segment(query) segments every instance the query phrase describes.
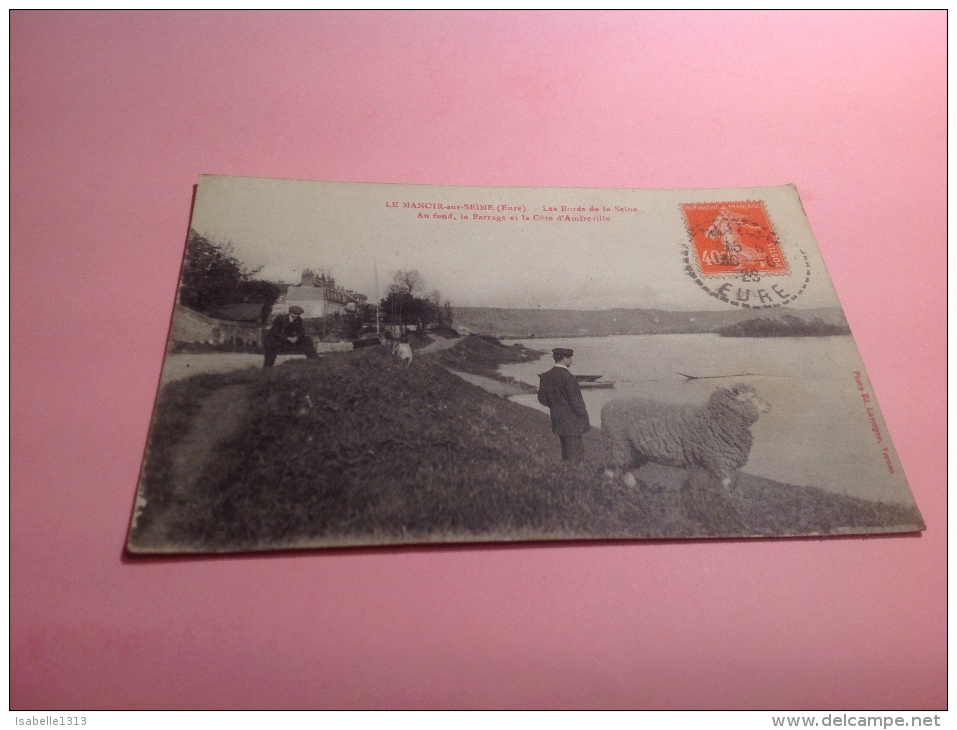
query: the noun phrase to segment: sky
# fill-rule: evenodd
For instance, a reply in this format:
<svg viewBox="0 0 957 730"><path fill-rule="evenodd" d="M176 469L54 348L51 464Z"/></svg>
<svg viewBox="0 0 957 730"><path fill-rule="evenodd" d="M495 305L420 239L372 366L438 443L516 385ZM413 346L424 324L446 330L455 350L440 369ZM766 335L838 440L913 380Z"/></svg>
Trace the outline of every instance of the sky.
<svg viewBox="0 0 957 730"><path fill-rule="evenodd" d="M232 243L234 255L250 268L262 267L258 277L285 283L298 283L303 269L321 270L343 287L367 295L370 301L385 296L394 271L416 269L422 276L425 294L435 289L454 306L565 309L656 308L676 310L712 310L733 308L704 292L686 271L682 253L690 240L680 208L682 202L760 199L764 201L791 269L789 276L773 278L779 286L797 291L804 281L809 282L792 307L836 306L837 300L794 189L789 186L743 190L670 191L584 189L476 188L320 182L205 176L201 177L190 227L219 244ZM714 288L723 282L706 280Z"/></svg>

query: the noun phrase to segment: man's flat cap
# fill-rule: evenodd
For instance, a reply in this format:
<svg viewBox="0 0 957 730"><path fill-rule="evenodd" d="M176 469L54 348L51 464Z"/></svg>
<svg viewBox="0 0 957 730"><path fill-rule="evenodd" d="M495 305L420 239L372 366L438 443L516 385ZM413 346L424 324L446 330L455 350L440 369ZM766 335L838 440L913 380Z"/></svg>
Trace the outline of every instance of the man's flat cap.
<svg viewBox="0 0 957 730"><path fill-rule="evenodd" d="M564 348L555 348L551 351L556 360L568 358L573 357L574 352L572 349Z"/></svg>
<svg viewBox="0 0 957 730"><path fill-rule="evenodd" d="M303 308L295 305L288 308L290 313L302 315L304 312Z"/></svg>

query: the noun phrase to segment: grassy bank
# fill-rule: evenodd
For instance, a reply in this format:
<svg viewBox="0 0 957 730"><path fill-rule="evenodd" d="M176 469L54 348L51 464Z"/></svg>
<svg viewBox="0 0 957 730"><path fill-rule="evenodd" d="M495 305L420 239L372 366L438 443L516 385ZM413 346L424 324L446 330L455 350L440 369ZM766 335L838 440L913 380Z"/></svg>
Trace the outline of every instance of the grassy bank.
<svg viewBox="0 0 957 730"><path fill-rule="evenodd" d="M463 338L452 348L436 353L433 360L446 369L494 379L513 387L516 393L535 393L537 389L527 383L503 375L498 372L498 367L503 364L527 362L538 360L547 353L518 344L507 346L494 337L478 335ZM550 361L543 366L543 371L550 367Z"/></svg>
<svg viewBox="0 0 957 730"><path fill-rule="evenodd" d="M725 495L708 480L672 468L648 466L638 474L644 483L638 490L607 482L600 476L603 458L596 431L586 435L587 462L575 466L563 464L547 415L493 395L448 372L447 367L488 376L504 358L536 358L540 355L470 336L449 350L418 356L407 367L378 347L332 355L315 361L295 360L269 371L250 369L227 374L198 376L166 385L159 398L141 485L144 504L129 538L132 551L215 552L323 545L608 537L675 537L792 534L824 534L916 524L919 517L906 508L832 495L817 489L780 484L743 474L734 497Z"/></svg>

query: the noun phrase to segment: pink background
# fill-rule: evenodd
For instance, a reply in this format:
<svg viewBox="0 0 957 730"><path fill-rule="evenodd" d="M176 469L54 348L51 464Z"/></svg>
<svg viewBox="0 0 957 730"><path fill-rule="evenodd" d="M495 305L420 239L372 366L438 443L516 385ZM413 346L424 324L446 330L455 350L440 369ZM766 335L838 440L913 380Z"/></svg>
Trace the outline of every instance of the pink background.
<svg viewBox="0 0 957 730"><path fill-rule="evenodd" d="M945 667L945 84L945 12L324 13L11 13L11 705L13 709L534 707L539 708L940 709L946 706ZM209 559L126 560L123 545L158 379L195 182L201 173L331 180L505 186L704 187L797 184L928 529L919 537L496 546L322 551Z"/></svg>

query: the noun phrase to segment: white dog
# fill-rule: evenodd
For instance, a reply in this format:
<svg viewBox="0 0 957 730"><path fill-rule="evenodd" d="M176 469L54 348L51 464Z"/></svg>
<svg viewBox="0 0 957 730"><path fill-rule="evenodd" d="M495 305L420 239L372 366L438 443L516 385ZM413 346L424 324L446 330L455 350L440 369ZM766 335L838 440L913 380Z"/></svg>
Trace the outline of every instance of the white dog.
<svg viewBox="0 0 957 730"><path fill-rule="evenodd" d="M394 356L400 360L405 362L406 366L410 366L412 362L413 354L411 347L408 343L393 343L391 351L393 356Z"/></svg>

